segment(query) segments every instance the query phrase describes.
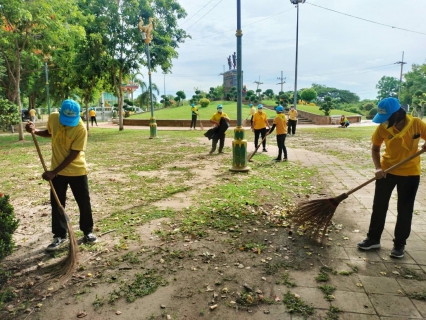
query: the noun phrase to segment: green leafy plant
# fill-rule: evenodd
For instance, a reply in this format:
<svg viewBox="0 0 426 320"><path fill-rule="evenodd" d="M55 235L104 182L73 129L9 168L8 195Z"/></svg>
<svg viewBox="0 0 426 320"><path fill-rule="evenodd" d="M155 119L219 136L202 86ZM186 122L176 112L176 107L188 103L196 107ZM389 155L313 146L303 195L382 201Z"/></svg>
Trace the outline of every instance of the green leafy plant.
<svg viewBox="0 0 426 320"><path fill-rule="evenodd" d="M286 307L288 312L291 313L299 314L305 317L306 317L313 314L315 309L311 306L307 304L298 296L294 294L289 291L287 291L287 292L284 296L284 297L283 301Z"/></svg>
<svg viewBox="0 0 426 320"><path fill-rule="evenodd" d="M331 301L334 300L334 296L332 294L335 290L336 288L334 286L328 285L323 285L318 287L324 294L327 301Z"/></svg>
<svg viewBox="0 0 426 320"><path fill-rule="evenodd" d="M14 242L12 236L14 232L18 227L19 221L15 218L13 206L9 202L9 196L7 195L0 194L0 224L1 228L0 237L0 261L2 260L12 252L14 247Z"/></svg>
<svg viewBox="0 0 426 320"><path fill-rule="evenodd" d="M18 106L5 99L0 98L0 128L4 131L10 130L10 125L14 125L19 123L19 117Z"/></svg>
<svg viewBox="0 0 426 320"><path fill-rule="evenodd" d="M210 104L210 100L206 98L201 98L203 99L200 99L199 103L201 107L201 108L205 108Z"/></svg>

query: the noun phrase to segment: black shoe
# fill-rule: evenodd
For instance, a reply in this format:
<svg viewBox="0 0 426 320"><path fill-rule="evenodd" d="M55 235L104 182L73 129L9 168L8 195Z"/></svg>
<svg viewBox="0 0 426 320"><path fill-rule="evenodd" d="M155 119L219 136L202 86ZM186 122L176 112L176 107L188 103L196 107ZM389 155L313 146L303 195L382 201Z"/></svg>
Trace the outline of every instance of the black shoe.
<svg viewBox="0 0 426 320"><path fill-rule="evenodd" d="M361 242L357 244L358 248L364 250L379 249L380 247L380 242L378 241L367 238Z"/></svg>
<svg viewBox="0 0 426 320"><path fill-rule="evenodd" d="M282 160L284 162L288 160L289 159L285 158Z"/></svg>
<svg viewBox="0 0 426 320"><path fill-rule="evenodd" d="M209 152L209 154L213 154L215 150L216 149L211 149Z"/></svg>
<svg viewBox="0 0 426 320"><path fill-rule="evenodd" d="M268 152L266 148L265 149L264 147L263 152Z"/></svg>
<svg viewBox="0 0 426 320"><path fill-rule="evenodd" d="M94 243L98 242L98 240L96 236L92 233L87 233L89 234L84 235L84 242L87 243Z"/></svg>
<svg viewBox="0 0 426 320"><path fill-rule="evenodd" d="M405 245L394 245L394 246L391 252L390 256L396 258L402 258L404 257L404 253Z"/></svg>
<svg viewBox="0 0 426 320"><path fill-rule="evenodd" d="M52 243L46 247L45 251L54 251L58 249L68 242L68 239L59 237L55 237Z"/></svg>
<svg viewBox="0 0 426 320"><path fill-rule="evenodd" d="M221 150L217 152L220 154L224 154L225 153Z"/></svg>
<svg viewBox="0 0 426 320"><path fill-rule="evenodd" d="M273 161L280 162L281 162L281 159L280 158L276 158L274 159L273 160Z"/></svg>

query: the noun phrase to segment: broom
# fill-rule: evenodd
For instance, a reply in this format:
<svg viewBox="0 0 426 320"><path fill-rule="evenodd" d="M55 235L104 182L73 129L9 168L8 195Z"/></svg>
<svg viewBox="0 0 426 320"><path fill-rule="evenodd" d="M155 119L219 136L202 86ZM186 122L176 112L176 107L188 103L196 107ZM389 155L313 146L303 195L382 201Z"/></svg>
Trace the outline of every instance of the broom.
<svg viewBox="0 0 426 320"><path fill-rule="evenodd" d="M60 268L54 273L62 278L66 279L71 275L77 263L77 249L78 247L75 235L67 215L64 208L60 202L52 182L51 179L49 182L51 189L53 195L58 205L58 210L63 220L66 224L67 229L69 238L69 249L68 254L66 258L61 264ZM38 144L34 131L31 130L32 137L38 153L41 162L44 170L46 173L47 169Z"/></svg>
<svg viewBox="0 0 426 320"><path fill-rule="evenodd" d="M200 120L200 129L203 130L204 130L204 128L202 124L201 117Z"/></svg>
<svg viewBox="0 0 426 320"><path fill-rule="evenodd" d="M259 148L263 143L267 136L269 135L270 131L271 130L269 130L264 137L261 142L260 142L256 148L248 158L247 161L250 161L251 159L256 153Z"/></svg>
<svg viewBox="0 0 426 320"><path fill-rule="evenodd" d="M317 199L308 201L304 201L298 204L296 208L291 215L292 216L292 220L295 226L304 226L305 229L313 229L312 237L317 238L320 233L322 234L321 242L323 241L328 227L338 205L350 195L377 179L375 177L371 179L345 193L333 198ZM421 150L384 171L386 173L391 171L420 155L426 151L426 149L421 149Z"/></svg>

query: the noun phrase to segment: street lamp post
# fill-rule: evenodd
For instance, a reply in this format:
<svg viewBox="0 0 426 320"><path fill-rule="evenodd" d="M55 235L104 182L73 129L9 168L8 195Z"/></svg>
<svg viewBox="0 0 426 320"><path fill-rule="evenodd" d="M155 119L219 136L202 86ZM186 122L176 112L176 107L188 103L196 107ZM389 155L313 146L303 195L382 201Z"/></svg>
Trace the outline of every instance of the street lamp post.
<svg viewBox="0 0 426 320"><path fill-rule="evenodd" d="M145 42L146 52L148 65L149 85L150 105L151 109L150 128L150 139L157 137L157 126L156 121L154 115L154 111L152 95L152 88L151 71L151 67L150 54L149 45L153 37L152 33L153 27L153 23L152 25L153 18L149 18L149 24L144 25L141 17L138 25L142 35L142 38Z"/></svg>
<svg viewBox="0 0 426 320"><path fill-rule="evenodd" d="M47 101L48 111L48 115L50 115L51 111L49 93L49 89L48 72L48 67L47 63L51 60L51 58L50 54L45 54L43 58L44 63L45 67L45 71L46 87Z"/></svg>
<svg viewBox="0 0 426 320"><path fill-rule="evenodd" d="M298 39L299 19L299 3L303 3L307 0L290 0L290 2L296 6L297 10L297 16L296 35L296 48L295 67L295 75L294 94L294 108L297 109L297 80L298 60Z"/></svg>
<svg viewBox="0 0 426 320"><path fill-rule="evenodd" d="M237 0L237 28L236 32L237 42L237 125L234 131L234 139L232 144L233 154L233 165L230 169L230 171L239 172L246 172L251 169L247 166L247 140L244 139L244 130L242 126L242 41L241 18L241 0Z"/></svg>

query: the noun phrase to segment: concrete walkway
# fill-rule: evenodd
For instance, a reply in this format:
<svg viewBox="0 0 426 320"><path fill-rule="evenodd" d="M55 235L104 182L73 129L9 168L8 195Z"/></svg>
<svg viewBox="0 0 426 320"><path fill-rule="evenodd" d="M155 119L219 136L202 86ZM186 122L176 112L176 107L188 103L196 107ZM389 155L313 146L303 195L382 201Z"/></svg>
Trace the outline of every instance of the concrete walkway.
<svg viewBox="0 0 426 320"><path fill-rule="evenodd" d="M412 225L412 232L407 242L405 257L401 259L395 259L388 256L393 244L392 240L396 219L396 190L391 199L385 229L382 237L380 250L362 251L357 249L356 244L364 239L369 225L374 192L374 182L352 194L336 210L334 222L342 225L339 238L331 240L331 246L326 249L333 261L330 266L336 270L349 270L348 265L357 267L357 272L349 276L340 276L332 278L331 282L336 288L334 294L335 300L330 303L345 313L339 315L339 319L421 319L426 318L426 301L407 298L407 294L414 293L422 293L426 295L426 281L419 281L410 271L417 273L420 277L424 278L426 270L426 218L424 214L426 210L426 191L424 182L420 184L415 204L415 212ZM358 171L344 165L341 160L334 157L299 149L290 149L291 155L303 166L318 168L322 182L332 197L343 193L359 185L373 177L372 169L365 171ZM316 275L309 276L305 274L295 275L295 281L298 285L293 292L303 292L304 299L320 309L324 303L323 294L317 288L318 284L314 279Z"/></svg>

